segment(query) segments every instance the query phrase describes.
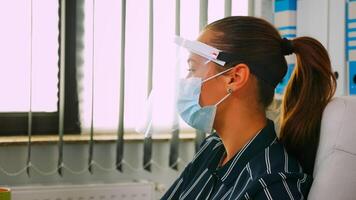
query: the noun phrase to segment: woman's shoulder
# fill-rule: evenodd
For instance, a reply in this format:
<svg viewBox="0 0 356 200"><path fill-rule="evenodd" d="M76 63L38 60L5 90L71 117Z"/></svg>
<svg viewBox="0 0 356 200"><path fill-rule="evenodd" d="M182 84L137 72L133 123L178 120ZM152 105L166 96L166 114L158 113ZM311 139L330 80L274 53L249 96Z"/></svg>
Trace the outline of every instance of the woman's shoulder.
<svg viewBox="0 0 356 200"><path fill-rule="evenodd" d="M301 166L297 160L291 155L287 152L283 145L277 140L268 146L262 151L257 154L254 158L250 160L250 165L253 171L259 176L263 176L267 174L277 174L281 173L292 174L290 173L297 174L301 174L301 176L304 174Z"/></svg>
<svg viewBox="0 0 356 200"><path fill-rule="evenodd" d="M253 174L253 179L250 185L248 190L250 195L254 196L253 193L257 194L261 190L263 194L265 190L270 190L271 193L277 193L286 188L287 187L295 197L305 196L308 194L311 184L313 180L312 176L305 173L297 160L292 156L288 154L283 145L278 142L278 139L276 142L267 147L250 161L251 170Z"/></svg>

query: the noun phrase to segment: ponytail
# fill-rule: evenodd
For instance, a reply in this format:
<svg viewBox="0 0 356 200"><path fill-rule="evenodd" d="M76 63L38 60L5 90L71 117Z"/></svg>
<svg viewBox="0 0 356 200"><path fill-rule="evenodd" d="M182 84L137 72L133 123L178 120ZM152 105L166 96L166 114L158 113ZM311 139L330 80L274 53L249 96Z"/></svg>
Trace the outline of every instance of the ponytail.
<svg viewBox="0 0 356 200"><path fill-rule="evenodd" d="M336 80L332 71L329 57L327 52L320 42L310 37L300 37L292 40L292 44L296 58L296 67L287 85L282 103L280 121L280 140L284 145L288 153L297 158L306 173L312 174L318 144L322 113L324 109L335 93L336 85Z"/></svg>

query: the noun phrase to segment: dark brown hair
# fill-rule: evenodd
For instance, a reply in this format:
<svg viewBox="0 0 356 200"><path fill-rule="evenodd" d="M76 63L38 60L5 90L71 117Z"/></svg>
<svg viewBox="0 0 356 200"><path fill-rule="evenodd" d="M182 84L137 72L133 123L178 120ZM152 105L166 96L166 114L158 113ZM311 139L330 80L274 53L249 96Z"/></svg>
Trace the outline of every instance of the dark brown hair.
<svg viewBox="0 0 356 200"><path fill-rule="evenodd" d="M281 107L280 122L280 132L279 137L289 154L297 158L306 173L312 174L316 152L318 144L321 119L323 110L334 94L336 86L336 81L332 72L330 60L327 52L320 42L310 37L299 37L292 40L290 44L296 55L296 65L285 90ZM216 21L206 26L205 30L209 30L215 32L216 37L212 39L211 44L222 50L235 54L239 54L250 67L264 67L272 71L282 80L287 70L287 63L283 53L283 41L280 34L273 25L262 19L249 16L232 16ZM266 83L261 76L256 76L258 88L258 99L262 107L266 110L268 106L272 103L274 96L274 87Z"/></svg>

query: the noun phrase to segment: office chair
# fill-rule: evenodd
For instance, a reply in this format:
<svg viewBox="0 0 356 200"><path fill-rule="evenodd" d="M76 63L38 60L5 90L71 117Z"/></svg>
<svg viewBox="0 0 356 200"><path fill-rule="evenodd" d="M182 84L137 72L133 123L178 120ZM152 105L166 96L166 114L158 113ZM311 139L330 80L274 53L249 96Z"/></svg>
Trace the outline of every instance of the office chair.
<svg viewBox="0 0 356 200"><path fill-rule="evenodd" d="M313 176L314 180L308 196L308 200L356 200L356 97L335 97L327 106L324 111L321 122L320 139L316 157Z"/></svg>

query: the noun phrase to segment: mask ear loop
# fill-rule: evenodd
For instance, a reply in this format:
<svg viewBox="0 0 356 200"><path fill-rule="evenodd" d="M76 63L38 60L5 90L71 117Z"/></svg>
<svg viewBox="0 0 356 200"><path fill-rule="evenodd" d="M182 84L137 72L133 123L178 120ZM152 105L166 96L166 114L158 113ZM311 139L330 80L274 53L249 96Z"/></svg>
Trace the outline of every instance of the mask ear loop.
<svg viewBox="0 0 356 200"><path fill-rule="evenodd" d="M229 93L223 97L220 101L215 104L215 106L217 106L230 96L232 93L232 89L229 88L227 91Z"/></svg>
<svg viewBox="0 0 356 200"><path fill-rule="evenodd" d="M202 81L202 83L206 82L216 77L220 76L220 75L225 73L231 70L232 69L234 68L229 68L212 76ZM232 94L232 90L230 88L227 90L228 94L223 97L220 101L215 104L215 106L217 106ZM209 60L204 63L206 64L211 61Z"/></svg>
<svg viewBox="0 0 356 200"><path fill-rule="evenodd" d="M220 75L225 73L231 70L232 69L234 68L230 68L228 69L227 69L212 76L202 81L202 83L206 82L218 76L220 76Z"/></svg>

